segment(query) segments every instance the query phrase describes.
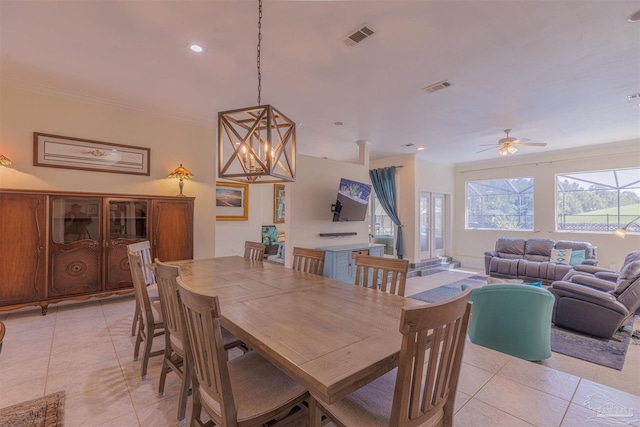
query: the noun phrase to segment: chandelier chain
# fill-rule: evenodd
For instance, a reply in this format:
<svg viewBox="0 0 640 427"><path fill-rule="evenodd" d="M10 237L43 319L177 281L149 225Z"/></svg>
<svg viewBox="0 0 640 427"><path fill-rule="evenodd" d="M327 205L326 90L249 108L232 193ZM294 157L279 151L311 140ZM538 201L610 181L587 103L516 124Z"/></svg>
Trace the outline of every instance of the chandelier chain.
<svg viewBox="0 0 640 427"><path fill-rule="evenodd" d="M257 56L257 68L258 84L258 88L257 105L260 106L261 104L261 61L260 63L261 57L261 44L262 36L261 32L262 10L262 0L259 0L259 6L258 29L258 33Z"/></svg>

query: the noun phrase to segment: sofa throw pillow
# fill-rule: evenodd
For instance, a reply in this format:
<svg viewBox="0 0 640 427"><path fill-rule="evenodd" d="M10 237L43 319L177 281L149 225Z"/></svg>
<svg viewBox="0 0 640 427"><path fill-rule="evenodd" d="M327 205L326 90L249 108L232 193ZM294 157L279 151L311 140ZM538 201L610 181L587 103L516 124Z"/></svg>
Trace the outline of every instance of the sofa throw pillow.
<svg viewBox="0 0 640 427"><path fill-rule="evenodd" d="M570 258L570 265L580 265L585 259L585 255L586 251L584 250L572 250Z"/></svg>
<svg viewBox="0 0 640 427"><path fill-rule="evenodd" d="M538 281L538 282L527 283L523 283L523 285L526 285L538 287L542 287L542 281Z"/></svg>
<svg viewBox="0 0 640 427"><path fill-rule="evenodd" d="M552 249L550 258L550 262L558 264L562 264L569 265L571 257L572 249Z"/></svg>

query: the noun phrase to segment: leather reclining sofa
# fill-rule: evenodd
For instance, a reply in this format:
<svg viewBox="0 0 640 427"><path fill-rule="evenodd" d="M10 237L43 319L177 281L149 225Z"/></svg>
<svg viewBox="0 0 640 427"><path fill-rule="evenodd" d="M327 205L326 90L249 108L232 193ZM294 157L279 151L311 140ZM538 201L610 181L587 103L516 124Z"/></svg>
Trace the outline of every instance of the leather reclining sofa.
<svg viewBox="0 0 640 427"><path fill-rule="evenodd" d="M573 252L585 250L584 258L579 264L597 266L597 248L589 243L562 240L556 241L549 239L533 238L529 239L515 238L499 238L496 243L495 250L485 252L485 271L488 276L509 279L520 279L526 282L536 282L540 281L544 284L548 285L563 278L573 266L569 264L562 264L551 261L552 249L569 249Z"/></svg>

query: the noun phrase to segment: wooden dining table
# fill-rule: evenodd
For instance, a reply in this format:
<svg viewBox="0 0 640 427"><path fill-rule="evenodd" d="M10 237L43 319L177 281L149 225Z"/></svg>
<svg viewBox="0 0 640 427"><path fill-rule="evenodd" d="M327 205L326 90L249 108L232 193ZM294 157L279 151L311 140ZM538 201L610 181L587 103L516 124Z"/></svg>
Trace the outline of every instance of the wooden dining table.
<svg viewBox="0 0 640 427"><path fill-rule="evenodd" d="M397 366L402 336L398 330L402 308L424 305L422 302L287 268L279 264L247 260L238 256L171 262L180 267L184 284L202 294L218 296L221 309L221 324L250 347L289 375L310 391L328 402L335 402Z"/></svg>

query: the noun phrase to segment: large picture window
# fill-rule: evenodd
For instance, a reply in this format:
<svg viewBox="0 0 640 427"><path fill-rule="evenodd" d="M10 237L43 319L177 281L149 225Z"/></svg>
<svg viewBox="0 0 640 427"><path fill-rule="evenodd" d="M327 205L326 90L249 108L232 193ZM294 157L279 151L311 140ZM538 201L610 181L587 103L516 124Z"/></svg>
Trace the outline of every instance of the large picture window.
<svg viewBox="0 0 640 427"><path fill-rule="evenodd" d="M534 182L533 176L516 178L499 179L479 181L469 181L466 185L466 228L471 229L532 230L533 230L533 204L534 198L533 194Z"/></svg>
<svg viewBox="0 0 640 427"><path fill-rule="evenodd" d="M610 233L632 221L640 215L640 168L578 173L557 175L556 197L557 207L556 230L561 231L594 232L603 232Z"/></svg>

